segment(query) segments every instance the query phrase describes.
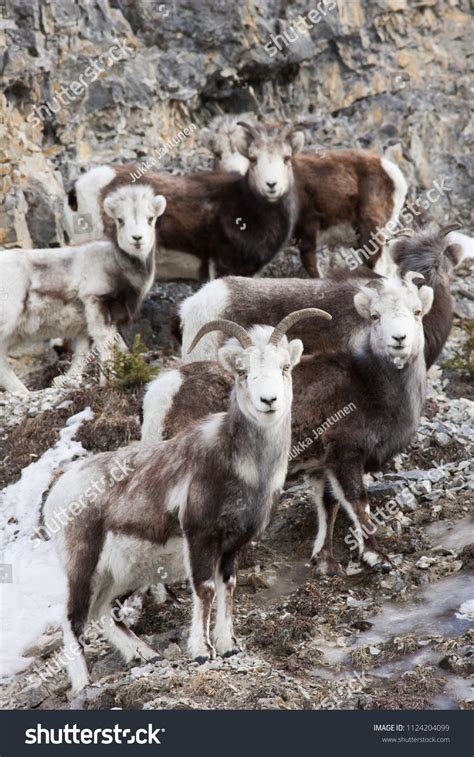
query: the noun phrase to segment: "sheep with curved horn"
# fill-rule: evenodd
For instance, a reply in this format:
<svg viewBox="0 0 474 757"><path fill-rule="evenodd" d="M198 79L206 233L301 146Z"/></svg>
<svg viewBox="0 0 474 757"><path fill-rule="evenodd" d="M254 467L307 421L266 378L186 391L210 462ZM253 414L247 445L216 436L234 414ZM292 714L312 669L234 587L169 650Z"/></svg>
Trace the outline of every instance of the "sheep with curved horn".
<svg viewBox="0 0 474 757"><path fill-rule="evenodd" d="M234 388L227 410L207 417L167 442L133 444L114 452L105 452L75 464L57 481L45 503L45 528L54 535L68 580L68 604L63 626L65 646L79 644L80 653L67 657L73 687L76 692L88 683L87 667L81 643L88 619L101 619L106 634L128 661L135 656L153 660L157 653L111 616L113 599L157 580L166 570L169 580L181 579L180 556L182 549L193 592L193 615L188 644L190 654L201 662L217 653L224 656L238 652L232 625L232 604L239 554L245 545L262 534L277 503L286 476L291 435L292 371L303 351L301 340L288 341L284 333L301 318L332 317L319 309L307 309L286 319L274 329L267 326L265 342L257 345L243 328L232 322L220 320L205 325L196 336L199 340L208 330L219 329L232 338L219 352L220 363L231 374ZM215 596L217 606L213 640L210 635L210 617ZM111 483L98 494L92 483L101 479ZM114 466L125 472L118 482L113 473Z"/></svg>
<svg viewBox="0 0 474 757"><path fill-rule="evenodd" d="M241 127L248 132L250 136L254 139L258 138L259 132L255 125L251 123L243 121L237 121L237 125ZM282 129L282 135L286 136L286 130L285 135Z"/></svg>
<svg viewBox="0 0 474 757"><path fill-rule="evenodd" d="M229 318L247 328L254 324L275 324L291 311L304 307L318 306L332 313L335 320L315 323L303 321L295 327L294 336L302 339L307 353L341 350L356 351L367 330L367 324L354 309L353 298L359 288L371 281L383 281L381 276L361 266L357 271L337 270L324 279L316 280L227 277L207 284L179 305L173 321L173 333L182 343L181 357L186 362L193 360L215 360L222 340L218 334L209 334L201 342L192 355L188 355L187 350L193 336L203 323L216 318ZM453 304L450 288L450 282L455 268L465 257L469 257L474 240L455 231L448 231L447 236L433 226L416 233L412 238L405 236L392 240L389 244L389 253L393 261L396 273L402 277L409 271L415 271L425 276L425 283L434 289L434 302L432 308L423 321L425 337L425 354L427 369L435 362L445 343L451 327Z"/></svg>
<svg viewBox="0 0 474 757"><path fill-rule="evenodd" d="M425 285L418 288L414 282L419 274L409 271L403 279L379 279L359 282L352 294L351 319L358 318L367 325L352 348L344 349L333 340L332 348L306 357L293 372L292 448L289 472L306 474L313 490L319 519L319 531L314 543L312 556L321 572L337 572L339 568L333 555L332 538L335 519L340 506L348 516L352 530L346 543L370 566L389 567L390 563L378 546L367 512L368 496L363 477L364 473L378 471L394 456L406 448L417 428L423 407L426 378L423 320L428 317L433 299L433 290ZM150 385L144 402L142 439L147 440L162 436L168 438L199 420L203 412L215 412L227 408L230 378L216 362L207 361L186 364L161 376ZM249 332L256 344L267 343L266 327L255 326ZM321 321L322 327L330 327L332 322Z"/></svg>
<svg viewBox="0 0 474 757"><path fill-rule="evenodd" d="M239 116L226 114L217 116L205 127L201 129L199 137L202 145L209 149L213 156L213 169L228 173L235 172L245 175L248 168L248 159L241 154L237 148L237 143L241 136L242 127L238 125L238 121L253 122L255 117L252 113L246 113Z"/></svg>
<svg viewBox="0 0 474 757"><path fill-rule="evenodd" d="M353 258L371 269L381 255L388 229L396 223L404 203L408 187L400 168L388 158L379 156L366 150L336 149L318 145L319 149L308 149L294 156L292 161L298 200L298 215L294 232L304 268L311 277L319 276L316 257L318 245L342 244L359 247ZM238 116L229 116L211 123L203 132L202 140L214 155L214 169L225 172L237 170L243 174L248 170L248 159L239 147L239 137L245 141L246 137L261 128L261 124ZM296 122L283 127L289 136L293 128L301 130L306 124Z"/></svg>
<svg viewBox="0 0 474 757"><path fill-rule="evenodd" d="M248 129L239 127L234 139L236 148L247 161L245 175L216 172L198 172L183 176L139 170L135 164L93 168L77 180L76 197L80 213L85 195L105 209L106 197L125 185L147 185L166 196L167 212L160 226L160 246L156 261L158 278L195 278L204 280L231 274L254 276L290 241L297 213L297 201L291 157L303 148L304 138L301 132L288 132L287 127L257 128L247 124ZM103 230L108 234L111 223L107 215L102 212ZM96 233L100 235L102 228L97 224ZM74 202L74 189L69 196Z"/></svg>

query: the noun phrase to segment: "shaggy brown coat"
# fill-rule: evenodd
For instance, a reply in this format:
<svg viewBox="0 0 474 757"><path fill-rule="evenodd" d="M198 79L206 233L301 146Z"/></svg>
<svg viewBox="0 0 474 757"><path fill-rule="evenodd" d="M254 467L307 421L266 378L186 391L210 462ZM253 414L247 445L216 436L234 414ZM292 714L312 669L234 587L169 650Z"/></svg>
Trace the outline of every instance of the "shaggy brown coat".
<svg viewBox="0 0 474 757"><path fill-rule="evenodd" d="M316 282L297 279L256 279L251 281L233 277L226 278L229 294L229 304L220 316L236 321L246 328L254 324L274 325L289 313L298 308L317 307L325 309L333 316L333 320L301 321L295 325L291 335L303 341L306 353L344 350L350 341L357 337L357 333L366 329L366 323L358 314L353 305L354 293L370 278L381 278L375 273L361 266L357 271L337 270L327 278ZM462 258L462 248L456 244L448 244L445 233L427 230L419 233L413 238L402 238L393 243L392 254L402 277L410 270L423 274L425 283L434 289L433 307L423 320L427 369L436 361L449 335L452 319L453 305L450 290L450 279L454 268ZM178 335L175 323L174 334Z"/></svg>
<svg viewBox="0 0 474 757"><path fill-rule="evenodd" d="M250 190L246 176L231 174L205 172L182 176L148 173L133 182L151 185L155 192L165 195L167 203L166 213L158 220L160 244L165 248L193 255L201 260L201 279L207 279L210 259L214 262L216 275L221 276L232 274L252 276L260 270L288 243L295 223L297 206L295 189L291 188L285 196L273 203ZM134 166L115 167L119 174L101 191L101 205L105 196L120 187L131 183L130 175ZM104 229L108 236L113 235L112 220L103 212Z"/></svg>
<svg viewBox="0 0 474 757"><path fill-rule="evenodd" d="M318 234L340 224L350 224L356 232L359 247L363 247L370 242L374 233L385 226L391 218L394 208L395 184L382 165L380 157L369 152L357 150L336 150L323 155L315 153L303 153L293 157L293 167L298 194L299 210L298 218L294 233L299 247L303 265L311 277L318 277L316 250ZM372 269L381 252L381 247L374 239L374 253L364 262Z"/></svg>

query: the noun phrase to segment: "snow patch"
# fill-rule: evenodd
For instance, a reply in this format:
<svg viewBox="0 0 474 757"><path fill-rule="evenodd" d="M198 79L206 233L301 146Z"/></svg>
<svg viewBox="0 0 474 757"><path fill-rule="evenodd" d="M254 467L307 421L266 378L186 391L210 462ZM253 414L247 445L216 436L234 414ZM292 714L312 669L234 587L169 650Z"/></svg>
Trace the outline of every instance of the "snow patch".
<svg viewBox="0 0 474 757"><path fill-rule="evenodd" d="M462 603L459 609L455 614L458 619L474 621L474 599L466 601Z"/></svg>
<svg viewBox="0 0 474 757"><path fill-rule="evenodd" d="M10 676L30 665L32 659L21 657L22 651L39 637L49 625L57 625L61 622L66 585L64 576L51 541L44 541L36 536L35 529L39 526L42 501L55 473L64 470L73 459L87 455L87 451L74 438L82 423L93 418L93 413L89 407L70 418L60 433L59 441L36 461L23 469L21 477L17 482L8 486L0 492L0 520L2 576L6 577L11 569L12 582L0 582L0 603L2 610L2 620L0 626L0 670L2 676Z"/></svg>

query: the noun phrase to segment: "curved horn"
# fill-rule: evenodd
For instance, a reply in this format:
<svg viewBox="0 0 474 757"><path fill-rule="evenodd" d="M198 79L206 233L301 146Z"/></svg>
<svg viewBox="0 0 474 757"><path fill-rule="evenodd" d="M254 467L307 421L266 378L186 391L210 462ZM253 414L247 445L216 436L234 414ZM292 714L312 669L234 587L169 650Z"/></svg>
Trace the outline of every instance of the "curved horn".
<svg viewBox="0 0 474 757"><path fill-rule="evenodd" d="M306 308L291 313L280 321L274 329L268 343L277 346L288 330L295 324L301 320L314 317L321 317L328 320L332 320L332 316L327 312L318 308Z"/></svg>
<svg viewBox="0 0 474 757"><path fill-rule="evenodd" d="M245 349L254 346L251 338L245 329L238 324L232 321L224 319L217 319L202 326L195 336L188 350L188 354L194 349L203 336L212 331L220 330L221 331L229 336L236 337L241 345Z"/></svg>
<svg viewBox="0 0 474 757"><path fill-rule="evenodd" d="M253 139L255 139L259 137L259 132L257 128L253 125L243 121L238 121L237 124L238 125L245 129L250 135Z"/></svg>
<svg viewBox="0 0 474 757"><path fill-rule="evenodd" d="M291 133L294 129L294 127L293 123L287 123L282 126L280 135L282 139L286 139Z"/></svg>
<svg viewBox="0 0 474 757"><path fill-rule="evenodd" d="M414 279L419 278L424 279L425 277L424 275L418 272L414 271L408 271L404 276L403 280L405 284L414 286L413 281Z"/></svg>
<svg viewBox="0 0 474 757"><path fill-rule="evenodd" d="M390 234L390 238L392 239L400 237L409 237L411 238L415 236L415 231L412 229L408 227L404 227Z"/></svg>
<svg viewBox="0 0 474 757"><path fill-rule="evenodd" d="M456 231L464 227L458 222L456 222L452 224L447 226L440 229L440 233L442 236L446 236L448 234L453 231Z"/></svg>
<svg viewBox="0 0 474 757"><path fill-rule="evenodd" d="M384 280L383 278L380 278L376 279L370 279L365 285L364 283L364 288L375 289L379 291L383 289L384 285Z"/></svg>

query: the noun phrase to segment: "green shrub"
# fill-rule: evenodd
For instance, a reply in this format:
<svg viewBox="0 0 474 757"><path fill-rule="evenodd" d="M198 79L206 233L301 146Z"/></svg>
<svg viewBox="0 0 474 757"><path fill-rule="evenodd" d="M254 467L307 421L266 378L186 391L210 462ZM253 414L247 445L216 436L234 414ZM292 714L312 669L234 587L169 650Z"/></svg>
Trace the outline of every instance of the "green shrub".
<svg viewBox="0 0 474 757"><path fill-rule="evenodd" d="M151 366L143 359L143 354L147 352L147 348L142 341L139 334L135 336L132 348L129 352L123 352L116 346L114 346L114 356L113 360L107 367L107 372L111 386L125 390L140 386L152 380L158 374L160 370L158 366Z"/></svg>

